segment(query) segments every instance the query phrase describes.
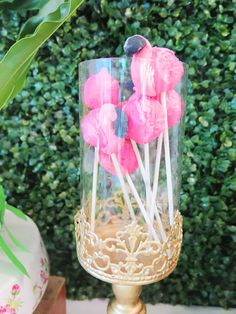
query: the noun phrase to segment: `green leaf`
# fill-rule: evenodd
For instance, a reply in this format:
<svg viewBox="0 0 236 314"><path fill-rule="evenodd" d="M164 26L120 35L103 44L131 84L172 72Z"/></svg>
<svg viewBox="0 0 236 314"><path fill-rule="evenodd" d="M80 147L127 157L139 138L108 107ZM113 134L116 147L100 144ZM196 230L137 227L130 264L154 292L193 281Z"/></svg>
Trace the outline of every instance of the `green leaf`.
<svg viewBox="0 0 236 314"><path fill-rule="evenodd" d="M23 265L19 260L9 248L7 244L1 235L0 236L0 247L5 254L16 268L20 271L25 275L28 277L29 277L29 275L27 271Z"/></svg>
<svg viewBox="0 0 236 314"><path fill-rule="evenodd" d="M13 213L19 218L23 220L27 221L27 216L20 210L8 204L6 204L6 209L7 209Z"/></svg>
<svg viewBox="0 0 236 314"><path fill-rule="evenodd" d="M8 0L0 0L0 9L6 9L17 10L21 9L28 10L32 10L39 9L49 1L47 0Z"/></svg>
<svg viewBox="0 0 236 314"><path fill-rule="evenodd" d="M5 224L4 228L6 231L6 232L13 243L18 249L23 250L21 251L29 252L29 249L22 243L18 240L16 238L13 234L9 229L10 228L5 227L7 226Z"/></svg>
<svg viewBox="0 0 236 314"><path fill-rule="evenodd" d="M9 95L8 100L10 100L14 98L23 87L25 83L26 77L30 68L32 62L36 54L35 54L27 61L29 62L25 63L23 67L18 71L17 72L15 76L15 83L14 87Z"/></svg>
<svg viewBox="0 0 236 314"><path fill-rule="evenodd" d="M45 41L68 19L85 0L69 0L59 5L57 9L53 12L47 15L39 25L38 25L33 34L19 40L11 47L3 59L0 63L0 109L4 106L9 99L20 89L16 86L18 79L26 76L26 71L33 57ZM19 86L23 85L22 81ZM59 2L55 0L57 4ZM22 75L23 71L25 73Z"/></svg>
<svg viewBox="0 0 236 314"><path fill-rule="evenodd" d="M2 185L0 185L0 228L2 224L3 224L5 211L5 200L4 191Z"/></svg>
<svg viewBox="0 0 236 314"><path fill-rule="evenodd" d="M51 13L57 10L57 9L60 5L64 3L64 0L50 0L42 7L38 14L34 16L27 20L27 22L23 25L19 34L18 39L20 39L24 37L29 34L32 34L40 23L42 22L44 18L45 18Z"/></svg>

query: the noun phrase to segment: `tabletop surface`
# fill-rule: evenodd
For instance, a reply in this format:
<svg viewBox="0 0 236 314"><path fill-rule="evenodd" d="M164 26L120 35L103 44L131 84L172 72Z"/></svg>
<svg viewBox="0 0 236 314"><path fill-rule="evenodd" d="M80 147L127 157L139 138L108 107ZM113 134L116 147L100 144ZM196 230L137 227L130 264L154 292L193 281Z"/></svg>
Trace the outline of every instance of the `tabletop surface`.
<svg viewBox="0 0 236 314"><path fill-rule="evenodd" d="M156 305L147 305L147 313L150 314L208 314L236 314L236 309L225 310L220 308L214 307L205 307L193 306L189 307L177 305L178 306L173 306L165 304L158 304ZM108 300L103 300L95 299L91 301L67 301L67 313L70 314L88 314L86 313L106 314L106 309Z"/></svg>

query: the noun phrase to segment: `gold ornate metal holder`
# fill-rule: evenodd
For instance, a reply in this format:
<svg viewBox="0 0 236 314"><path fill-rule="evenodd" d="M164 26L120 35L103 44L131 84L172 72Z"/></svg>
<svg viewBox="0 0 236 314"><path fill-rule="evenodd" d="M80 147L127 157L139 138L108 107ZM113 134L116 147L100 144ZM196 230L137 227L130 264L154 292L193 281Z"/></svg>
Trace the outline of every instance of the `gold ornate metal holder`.
<svg viewBox="0 0 236 314"><path fill-rule="evenodd" d="M180 252L182 240L182 217L178 210L176 213L174 223L170 229L166 217L162 214L162 218L167 238L167 242L162 242L154 241L148 232L146 225L142 222L142 218L138 217L137 222L131 222L127 224L127 220L123 216L128 216L128 210L122 202L123 210L121 215L109 215L110 211L101 210L96 220L96 229L92 231L91 226L84 210L80 210L75 217L77 249L77 253L79 261L86 271L95 277L102 280L113 284L113 290L116 296L116 300L109 304L108 313L146 313L145 306L140 302L139 297L142 285L149 284L161 280L169 275L175 268L177 264ZM116 193L113 199L106 200L103 209L110 204L119 204L119 193ZM158 234L158 228L155 224L154 227Z"/></svg>

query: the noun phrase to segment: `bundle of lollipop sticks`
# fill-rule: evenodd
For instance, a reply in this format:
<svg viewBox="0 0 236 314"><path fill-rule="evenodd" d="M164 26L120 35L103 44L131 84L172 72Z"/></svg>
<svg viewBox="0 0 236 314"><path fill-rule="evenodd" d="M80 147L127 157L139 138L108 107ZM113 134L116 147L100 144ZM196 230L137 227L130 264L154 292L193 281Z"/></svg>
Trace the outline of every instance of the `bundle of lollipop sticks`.
<svg viewBox="0 0 236 314"><path fill-rule="evenodd" d="M95 224L98 172L99 163L106 171L118 178L125 202L129 211L132 222L137 220L131 201L130 193L135 200L146 224L148 231L155 241L167 242L167 237L157 205L157 199L162 149L164 149L168 201L168 214L170 227L174 221L174 207L171 162L170 156L169 129L180 122L183 111L183 102L180 96L174 89L180 81L184 73L183 65L171 50L166 48L152 47L148 40L138 34L127 39L124 46L124 50L127 56L132 57L130 68L131 82L127 86L133 93L127 101L119 102L120 85L118 80L111 76L106 68L101 68L99 72L90 76L83 86L82 98L84 104L91 109L81 122L81 129L84 141L94 148L93 177L91 211L91 227L94 231ZM142 200L130 175L139 169L146 189L146 200ZM152 181L150 170L150 143L157 139L154 176ZM154 228L155 220L159 228ZM144 153L142 158L141 149Z"/></svg>

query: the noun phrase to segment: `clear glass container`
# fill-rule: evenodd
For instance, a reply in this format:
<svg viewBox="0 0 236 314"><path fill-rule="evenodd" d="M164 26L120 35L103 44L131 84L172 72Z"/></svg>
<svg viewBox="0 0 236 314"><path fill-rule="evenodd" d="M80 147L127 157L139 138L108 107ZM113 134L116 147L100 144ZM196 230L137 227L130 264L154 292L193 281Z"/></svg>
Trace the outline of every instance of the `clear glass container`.
<svg viewBox="0 0 236 314"><path fill-rule="evenodd" d="M135 63L133 58L108 58L96 59L82 62L79 66L80 120L81 144L80 148L81 168L81 214L77 222L80 226L79 237L78 257L83 267L97 278L110 282L124 278L124 282L138 284L153 282L157 280L153 273L146 271L147 277L142 271L142 278L138 271L137 263L145 265L154 261L158 250L152 245L163 245L167 243L174 228L179 206L181 171L181 153L184 123L186 91L186 65L179 61L178 68L170 71L158 73L154 69L150 59L140 59ZM170 244L165 252L165 257L177 259ZM106 253L102 252L102 245L99 249L98 241L107 247ZM137 258L133 263L126 259L128 255ZM140 241L147 244L144 250L140 250ZM176 231L175 239L181 240L182 235ZM151 256L147 253L147 249L156 251ZM144 233L149 241L139 240L144 238ZM164 273L162 268L162 276L165 277ZM126 272L131 275L126 277ZM125 259L127 263L122 264ZM125 250L123 246L125 241Z"/></svg>

